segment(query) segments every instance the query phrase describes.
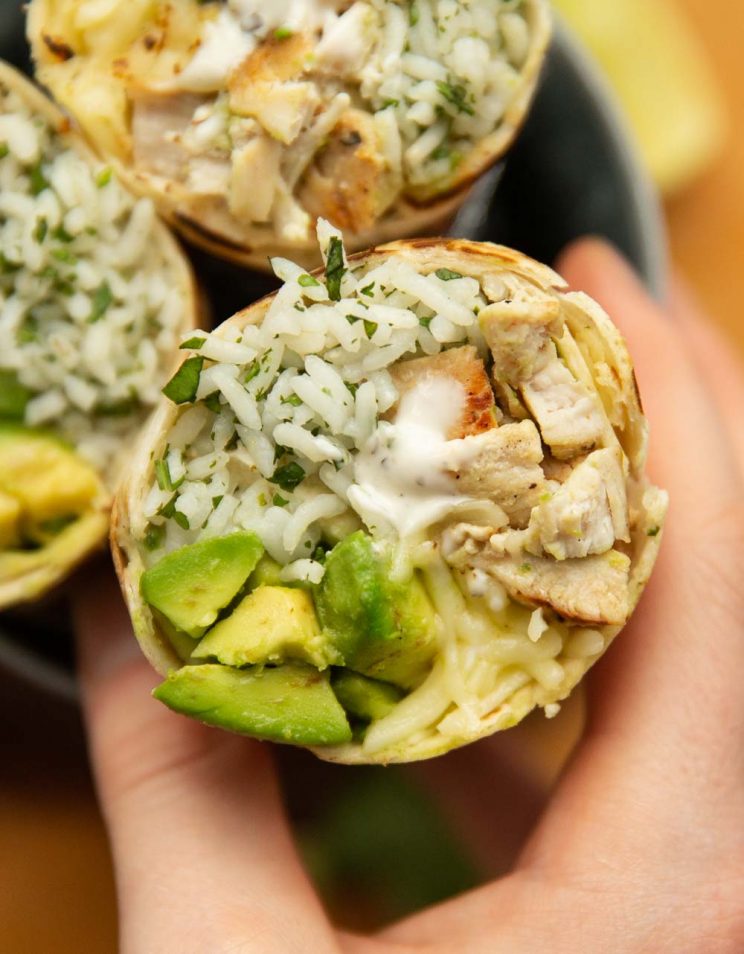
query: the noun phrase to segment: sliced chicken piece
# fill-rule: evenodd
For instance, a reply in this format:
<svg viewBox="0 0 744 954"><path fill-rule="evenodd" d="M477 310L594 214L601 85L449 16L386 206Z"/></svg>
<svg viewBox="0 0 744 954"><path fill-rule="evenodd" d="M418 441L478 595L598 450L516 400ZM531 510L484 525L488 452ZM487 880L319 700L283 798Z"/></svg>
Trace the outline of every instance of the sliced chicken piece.
<svg viewBox="0 0 744 954"><path fill-rule="evenodd" d="M196 110L206 101L205 97L190 93L162 93L133 89L130 93L132 108L132 136L134 164L140 170L177 181L187 178L190 154L182 143L182 138L189 128Z"/></svg>
<svg viewBox="0 0 744 954"><path fill-rule="evenodd" d="M257 136L233 151L232 170L228 200L230 211L238 220L250 222L269 222L279 182L279 165L282 149L281 144L267 136Z"/></svg>
<svg viewBox="0 0 744 954"><path fill-rule="evenodd" d="M347 109L333 130L326 146L317 153L313 165L308 168L301 182L298 196L302 205L314 216L327 218L340 228L358 232L372 227L395 199L398 187L397 175L390 169L373 117L361 110Z"/></svg>
<svg viewBox="0 0 744 954"><path fill-rule="evenodd" d="M428 378L450 378L463 385L465 393L465 401L461 416L445 435L450 440L482 433L497 426L496 410L494 398L484 364L473 345L445 350L435 355L399 362L388 369L399 394L399 400L386 416L390 418L394 416L401 399L415 387Z"/></svg>
<svg viewBox="0 0 744 954"><path fill-rule="evenodd" d="M549 606L564 618L588 623L618 625L625 624L631 610L629 587L629 558L618 551L558 562L551 559L531 556L501 557L489 553L488 544L478 556L469 558L472 566L483 570L504 586L511 596L521 602L537 606Z"/></svg>
<svg viewBox="0 0 744 954"><path fill-rule="evenodd" d="M554 457L561 459L571 458L596 446L611 430L596 394L591 393L584 384L576 380L569 369L559 360L552 341L550 347L555 355L521 387L521 394L525 404L538 425L544 442L549 446Z"/></svg>
<svg viewBox="0 0 744 954"><path fill-rule="evenodd" d="M482 310L479 316L479 323L494 360L493 376L517 389L553 359L555 352L550 335L559 334L562 326L558 300L531 302L515 300L505 300L493 303Z"/></svg>
<svg viewBox="0 0 744 954"><path fill-rule="evenodd" d="M628 512L622 454L619 448L608 448L591 453L572 473L550 499L540 503L533 513L530 521L529 530L534 532L534 539L527 545L530 551L540 555L544 552L559 561L608 552L617 540L629 541Z"/></svg>
<svg viewBox="0 0 744 954"><path fill-rule="evenodd" d="M284 144L292 144L320 104L320 97L315 83L299 80L308 65L312 47L308 38L301 34L295 34L282 40L270 39L263 43L234 70L228 82L230 110L234 113L255 118L270 135Z"/></svg>
<svg viewBox="0 0 744 954"><path fill-rule="evenodd" d="M190 191L197 195L223 198L229 191L232 172L230 163L227 157L218 157L207 155L191 157L188 172L188 187Z"/></svg>
<svg viewBox="0 0 744 954"><path fill-rule="evenodd" d="M565 460L593 448L610 429L598 397L576 378L560 359L553 339L562 333L563 323L557 300L548 299L544 301L502 301L491 304L481 312L479 322L494 359L493 376L499 382L501 399L510 398L509 388L517 392L523 404L537 423L544 442L550 446L554 457ZM508 404L519 409L519 404L512 399Z"/></svg>
<svg viewBox="0 0 744 954"><path fill-rule="evenodd" d="M532 420L507 424L475 436L467 437L453 445L449 471L456 479L459 492L466 495L493 500L505 511L513 525L525 526L529 519L532 508L538 504L540 496L545 492L545 480L540 464L543 454L539 433Z"/></svg>

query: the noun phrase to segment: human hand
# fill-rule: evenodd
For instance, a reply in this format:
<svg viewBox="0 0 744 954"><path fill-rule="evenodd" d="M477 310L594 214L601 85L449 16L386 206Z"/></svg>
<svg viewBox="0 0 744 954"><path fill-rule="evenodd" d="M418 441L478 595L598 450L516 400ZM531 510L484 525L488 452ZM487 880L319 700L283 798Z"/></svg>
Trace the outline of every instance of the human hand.
<svg viewBox="0 0 744 954"><path fill-rule="evenodd" d="M671 298L672 321L649 300L626 265L605 245L589 240L572 247L558 267L570 282L602 301L629 341L652 429L650 469L653 480L670 491L671 504L661 556L639 609L617 643L589 676L589 719L583 740L511 873L464 896L418 914L368 939L337 931L330 924L298 858L280 799L267 745L212 730L175 715L148 697L157 678L140 655L113 584L90 585L77 604L82 685L94 768L112 843L118 884L123 954L327 951L373 954L417 952L652 952L656 954L733 954L744 949L744 560L744 382L736 362L678 289Z"/></svg>

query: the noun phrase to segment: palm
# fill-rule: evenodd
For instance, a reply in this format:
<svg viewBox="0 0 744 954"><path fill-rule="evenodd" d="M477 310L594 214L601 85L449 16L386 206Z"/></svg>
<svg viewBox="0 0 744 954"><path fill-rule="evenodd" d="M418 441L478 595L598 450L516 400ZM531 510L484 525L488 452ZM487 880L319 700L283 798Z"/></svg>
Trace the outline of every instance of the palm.
<svg viewBox="0 0 744 954"><path fill-rule="evenodd" d="M566 277L601 300L622 325L635 359L653 430L651 469L655 479L670 490L672 507L659 564L638 614L590 680L589 720L584 737L510 875L366 938L339 933L329 923L298 859L281 805L267 747L190 724L145 700L154 676L139 659L122 662L122 646L134 646L125 618L110 590L79 604L83 674L94 761L117 864L124 952L187 952L392 951L466 952L564 951L735 952L744 947L744 729L744 591L741 586L744 546L742 496L744 387L726 350L682 308L674 325L658 313L610 251L590 244L577 247L564 261ZM493 779L496 744L487 742L441 761L430 773L458 786L460 768ZM494 815L495 795L484 785L467 799L470 829L505 828L503 814Z"/></svg>

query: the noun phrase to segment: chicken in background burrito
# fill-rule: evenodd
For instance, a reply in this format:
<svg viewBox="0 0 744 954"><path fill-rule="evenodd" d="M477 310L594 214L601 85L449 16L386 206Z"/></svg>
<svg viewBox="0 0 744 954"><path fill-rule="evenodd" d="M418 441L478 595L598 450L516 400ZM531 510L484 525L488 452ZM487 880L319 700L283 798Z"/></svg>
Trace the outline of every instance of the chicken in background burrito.
<svg viewBox="0 0 744 954"><path fill-rule="evenodd" d="M546 0L416 0L402 3L395 0L253 0L153 2L118 0L105 4L72 0L33 0L29 9L29 31L39 78L78 120L100 153L115 161L135 189L154 198L164 214L193 241L225 257L265 269L267 254L286 254L307 263L317 256L312 230L319 216L346 230L348 245L358 248L440 227L464 199L468 184L503 155L521 125L534 92L550 34L550 14Z"/></svg>

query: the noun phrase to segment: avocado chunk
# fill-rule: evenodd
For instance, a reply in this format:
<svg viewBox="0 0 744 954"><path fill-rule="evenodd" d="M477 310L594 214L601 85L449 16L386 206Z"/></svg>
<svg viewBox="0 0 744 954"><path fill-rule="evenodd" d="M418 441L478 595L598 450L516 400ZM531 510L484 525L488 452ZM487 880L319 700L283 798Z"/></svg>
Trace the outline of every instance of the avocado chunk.
<svg viewBox="0 0 744 954"><path fill-rule="evenodd" d="M95 471L62 442L49 435L9 424L0 424L0 493L16 500L20 509L17 526L24 540L44 544L89 509L93 501L102 491L102 485Z"/></svg>
<svg viewBox="0 0 744 954"><path fill-rule="evenodd" d="M200 637L217 618L219 612L235 599L263 553L263 545L254 533L239 531L228 535L200 541L173 551L143 573L140 584L142 595L146 602L161 612L178 629L194 638Z"/></svg>
<svg viewBox="0 0 744 954"><path fill-rule="evenodd" d="M311 596L306 591L282 586L261 586L243 598L230 615L218 623L205 635L192 655L193 660L214 658L226 665L236 667L264 663L281 663L288 659L301 660L321 669L338 660L338 654L327 637L321 633Z"/></svg>
<svg viewBox="0 0 744 954"><path fill-rule="evenodd" d="M347 713L365 722L369 722L384 718L404 696L403 692L395 686L365 677L361 674L342 669L332 675L332 686L337 698Z"/></svg>
<svg viewBox="0 0 744 954"><path fill-rule="evenodd" d="M315 595L319 619L324 630L329 635L349 669L407 688L415 686L423 680L436 649L436 617L432 606L421 583L416 576L405 582L394 581L391 575L390 558L377 553L369 536L359 530L337 545L327 556L325 573Z"/></svg>
<svg viewBox="0 0 744 954"><path fill-rule="evenodd" d="M281 585L280 573L281 569L281 565L267 554L264 553L250 577L248 583L249 588L252 590L262 585L275 586Z"/></svg>
<svg viewBox="0 0 744 954"><path fill-rule="evenodd" d="M0 368L0 418L22 421L26 407L32 395L30 391L20 383L15 371Z"/></svg>
<svg viewBox="0 0 744 954"><path fill-rule="evenodd" d="M261 739L298 745L334 745L351 741L352 734L346 715L331 688L328 675L308 666L287 664L279 667L241 670L216 664L184 666L170 673L167 679L154 690L153 695L170 708L210 725Z"/></svg>
<svg viewBox="0 0 744 954"><path fill-rule="evenodd" d="M18 546L21 541L20 529L21 505L17 499L0 491L0 549L8 549Z"/></svg>

